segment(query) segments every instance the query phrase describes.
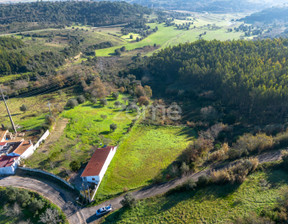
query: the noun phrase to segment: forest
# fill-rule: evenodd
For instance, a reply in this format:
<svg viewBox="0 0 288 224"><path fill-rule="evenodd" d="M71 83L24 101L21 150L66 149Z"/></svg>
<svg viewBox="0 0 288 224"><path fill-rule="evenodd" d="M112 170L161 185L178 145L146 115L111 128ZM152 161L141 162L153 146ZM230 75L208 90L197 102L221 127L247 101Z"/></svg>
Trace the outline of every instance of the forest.
<svg viewBox="0 0 288 224"><path fill-rule="evenodd" d="M57 2L41 2L34 3L4 4L0 4L0 24L10 24L14 22L35 22L47 24L47 23L54 24L68 25L74 23L80 23L85 25L100 26L126 23L140 19L143 19L143 14L151 14L151 9L138 5L134 5L123 2L77 2L73 1Z"/></svg>
<svg viewBox="0 0 288 224"><path fill-rule="evenodd" d="M206 94L206 98L214 100L217 99L219 110L223 111L223 106L230 112L234 110L238 112L237 117L243 117L251 121L256 122L263 123L275 121L281 121L286 120L288 92L287 86L288 82L287 69L288 71L288 63L286 58L288 53L287 47L288 43L288 39L276 39L272 40L244 41L205 41L201 40L194 43L181 44L175 47L170 47L162 50L146 60L145 64L134 67L127 73L132 73L149 85L153 87L153 91L164 97L178 101L196 99L202 97Z"/></svg>

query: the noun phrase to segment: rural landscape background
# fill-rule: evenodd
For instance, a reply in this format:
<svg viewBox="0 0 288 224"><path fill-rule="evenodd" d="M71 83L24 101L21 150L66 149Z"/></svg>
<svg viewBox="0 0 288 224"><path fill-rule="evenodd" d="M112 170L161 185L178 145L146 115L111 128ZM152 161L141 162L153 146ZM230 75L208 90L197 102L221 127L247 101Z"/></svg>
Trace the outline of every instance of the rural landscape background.
<svg viewBox="0 0 288 224"><path fill-rule="evenodd" d="M4 1L0 0L0 83L2 100L0 104L2 131L15 132L3 100L7 103L18 133L34 144L46 133L50 133L48 137L29 158L21 160L15 175L0 177L0 223L264 223L286 223L288 219L288 64L288 1L211 0L199 1L166 0L96 1ZM85 187L80 176L96 150L106 146L118 146L117 151L93 197L94 188ZM112 212L99 218L95 214L96 210L110 204L115 208Z"/></svg>

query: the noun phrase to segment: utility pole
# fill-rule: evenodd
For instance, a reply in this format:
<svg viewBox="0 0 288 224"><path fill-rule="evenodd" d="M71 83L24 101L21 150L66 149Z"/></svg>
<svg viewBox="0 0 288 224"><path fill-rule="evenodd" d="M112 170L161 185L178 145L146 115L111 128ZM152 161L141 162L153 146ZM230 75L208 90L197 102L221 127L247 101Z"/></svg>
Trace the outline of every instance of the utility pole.
<svg viewBox="0 0 288 224"><path fill-rule="evenodd" d="M5 98L5 96L4 96L2 88L0 86L0 89L2 97L3 100L8 114L12 127L15 133L16 135L17 133L17 131L11 115L7 104Z"/></svg>

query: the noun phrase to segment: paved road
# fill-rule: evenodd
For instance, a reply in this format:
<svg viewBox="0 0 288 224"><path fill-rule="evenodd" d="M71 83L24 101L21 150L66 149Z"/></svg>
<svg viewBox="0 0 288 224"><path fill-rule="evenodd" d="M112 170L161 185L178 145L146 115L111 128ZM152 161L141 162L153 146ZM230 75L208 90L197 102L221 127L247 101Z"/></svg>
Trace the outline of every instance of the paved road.
<svg viewBox="0 0 288 224"><path fill-rule="evenodd" d="M71 202L76 199L70 193L53 183L45 182L28 177L9 176L9 177L0 178L0 186L12 186L16 187L25 188L29 190L35 191L47 198L55 204L59 206L63 211L66 215L70 224L98 223L100 221L95 216L95 211L99 208L104 206L110 204L116 209L118 209L122 207L120 203L124 196L120 196L113 199L107 201L97 206L88 208L78 209L76 205ZM134 192L133 193L136 199L143 199L163 194L176 187L183 184L189 179L193 178L196 182L200 176L210 174L208 173L212 171L208 169L192 174L188 175L166 183L159 185L150 186ZM281 157L281 151L276 151L274 152L270 152L259 155L258 158L259 162L261 163L279 160ZM220 167L215 167L212 169L221 169L236 163L234 162Z"/></svg>
<svg viewBox="0 0 288 224"><path fill-rule="evenodd" d="M75 200L70 193L59 187L55 185L43 182L29 177L9 176L7 177L2 177L0 180L0 186L6 186L4 187L10 186L22 188L36 192L48 199L55 204L58 205L65 214L70 224L81 224L86 222L82 215L81 211L79 211L77 207L71 202Z"/></svg>

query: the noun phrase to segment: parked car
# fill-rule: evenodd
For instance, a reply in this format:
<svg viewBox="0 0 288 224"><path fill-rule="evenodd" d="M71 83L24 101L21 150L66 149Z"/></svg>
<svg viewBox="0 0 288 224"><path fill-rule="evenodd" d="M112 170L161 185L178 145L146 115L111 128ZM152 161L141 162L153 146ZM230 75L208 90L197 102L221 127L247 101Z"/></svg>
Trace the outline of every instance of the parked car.
<svg viewBox="0 0 288 224"><path fill-rule="evenodd" d="M105 207L103 207L97 210L96 212L96 216L100 216L104 215L108 213L113 209L111 205Z"/></svg>

